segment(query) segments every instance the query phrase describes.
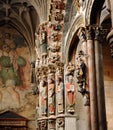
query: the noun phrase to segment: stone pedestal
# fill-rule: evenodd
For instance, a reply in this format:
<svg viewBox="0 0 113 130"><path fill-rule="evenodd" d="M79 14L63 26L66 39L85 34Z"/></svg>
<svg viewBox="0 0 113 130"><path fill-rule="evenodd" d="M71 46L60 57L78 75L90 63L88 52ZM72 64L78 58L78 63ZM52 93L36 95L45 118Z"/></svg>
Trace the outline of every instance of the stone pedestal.
<svg viewBox="0 0 113 130"><path fill-rule="evenodd" d="M77 130L76 125L77 127L76 123L77 117L76 116L68 115L66 116L65 117L65 130Z"/></svg>

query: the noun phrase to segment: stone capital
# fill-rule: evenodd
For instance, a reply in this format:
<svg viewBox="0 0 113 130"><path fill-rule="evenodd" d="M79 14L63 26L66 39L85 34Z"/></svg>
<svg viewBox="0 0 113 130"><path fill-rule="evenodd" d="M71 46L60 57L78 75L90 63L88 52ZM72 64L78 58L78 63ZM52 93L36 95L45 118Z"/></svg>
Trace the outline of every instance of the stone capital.
<svg viewBox="0 0 113 130"><path fill-rule="evenodd" d="M87 40L93 40L94 36L94 31L92 26L87 26L86 29L86 36Z"/></svg>
<svg viewBox="0 0 113 130"><path fill-rule="evenodd" d="M100 31L101 31L99 27L97 26L95 27L94 28L95 38L93 39L98 40L100 39Z"/></svg>

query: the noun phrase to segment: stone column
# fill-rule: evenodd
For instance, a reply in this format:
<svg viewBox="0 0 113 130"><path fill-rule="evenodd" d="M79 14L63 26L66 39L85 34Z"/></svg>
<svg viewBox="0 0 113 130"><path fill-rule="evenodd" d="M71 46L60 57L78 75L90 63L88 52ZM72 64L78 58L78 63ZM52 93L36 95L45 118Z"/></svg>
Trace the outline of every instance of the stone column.
<svg viewBox="0 0 113 130"><path fill-rule="evenodd" d="M96 82L96 78L95 67L95 63L94 48L93 35L93 31L92 27L88 26L90 27L87 27L87 43L88 59L88 66L89 82L90 98L90 104L91 120L91 130L96 130L100 129L98 127L98 113L97 100L97 96L96 91L97 93Z"/></svg>
<svg viewBox="0 0 113 130"><path fill-rule="evenodd" d="M95 58L96 74L96 78L97 94L98 108L99 126L99 130L107 130L106 121L106 116L105 101L104 86L103 70L103 64L102 49L102 45L103 44L99 43L100 33L100 31L98 27L96 27L95 30L95 37L94 41L95 49Z"/></svg>

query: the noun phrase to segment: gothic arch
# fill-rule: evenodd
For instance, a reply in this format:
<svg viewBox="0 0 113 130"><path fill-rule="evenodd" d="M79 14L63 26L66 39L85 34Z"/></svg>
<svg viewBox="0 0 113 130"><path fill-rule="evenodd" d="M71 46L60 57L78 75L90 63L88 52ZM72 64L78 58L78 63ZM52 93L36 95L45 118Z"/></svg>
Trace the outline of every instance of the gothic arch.
<svg viewBox="0 0 113 130"><path fill-rule="evenodd" d="M74 50L76 48L78 41L78 36L77 35L79 28L83 27L84 26L83 22L84 24L84 20L82 15L79 15L74 21L70 27L65 39L64 46L65 57L65 61L66 63L70 60Z"/></svg>
<svg viewBox="0 0 113 130"><path fill-rule="evenodd" d="M105 0L100 0L98 3L98 0L94 0L90 1L87 5L86 10L86 16L85 17L86 21L86 25L98 24L100 19L100 16L103 4L104 4Z"/></svg>

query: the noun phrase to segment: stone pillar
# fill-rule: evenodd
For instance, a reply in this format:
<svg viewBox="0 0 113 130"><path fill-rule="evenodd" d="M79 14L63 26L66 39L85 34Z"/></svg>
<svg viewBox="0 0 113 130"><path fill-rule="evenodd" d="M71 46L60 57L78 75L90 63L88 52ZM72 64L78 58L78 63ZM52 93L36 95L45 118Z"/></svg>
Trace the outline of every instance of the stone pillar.
<svg viewBox="0 0 113 130"><path fill-rule="evenodd" d="M96 27L95 30L95 37L94 41L95 49L95 59L96 75L96 79L97 93L98 109L98 115L99 119L98 117L99 123L99 130L107 130L106 121L106 116L105 101L104 86L103 70L103 64L102 49L102 45L103 44L99 43L100 33L100 31L98 27Z"/></svg>
<svg viewBox="0 0 113 130"><path fill-rule="evenodd" d="M94 48L93 35L93 31L92 27L88 26L90 27L87 27L87 44L88 60L88 67L89 71L88 69L89 78L89 82L90 98L90 104L91 120L91 130L96 130L100 129L98 127L98 114L97 99L97 95L96 91L97 93L96 82L96 78L95 67L95 63Z"/></svg>

